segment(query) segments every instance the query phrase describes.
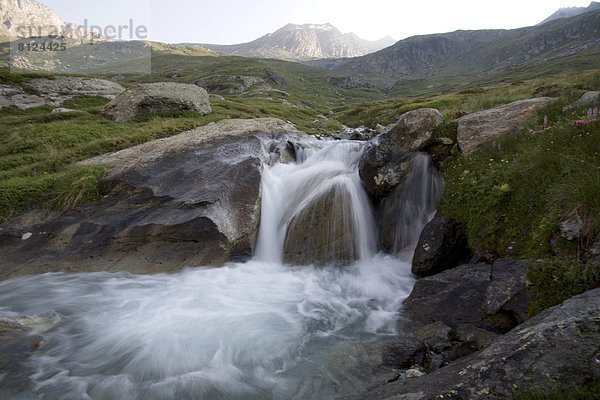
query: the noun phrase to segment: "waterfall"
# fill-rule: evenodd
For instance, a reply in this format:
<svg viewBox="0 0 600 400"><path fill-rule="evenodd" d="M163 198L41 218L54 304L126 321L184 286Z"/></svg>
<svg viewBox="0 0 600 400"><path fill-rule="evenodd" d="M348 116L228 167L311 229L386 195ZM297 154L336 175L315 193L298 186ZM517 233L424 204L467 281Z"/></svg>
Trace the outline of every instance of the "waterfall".
<svg viewBox="0 0 600 400"><path fill-rule="evenodd" d="M374 213L356 172L364 144L350 141L334 142L313 141L296 145L296 163L264 166L262 217L256 257L246 263L231 263L221 268L191 268L175 274L136 275L125 273L60 273L23 277L0 282L0 319L35 315L37 333L43 337L44 347L9 360L11 368L0 371L0 398L89 399L207 399L212 400L309 399L328 400L356 394L389 378L389 371L380 369L382 343L397 333L398 310L415 283L409 263L388 255L379 254ZM394 201L400 202L398 217L393 219L397 250L410 245L434 210L441 183L426 156L417 156L405 182L394 192ZM295 258L307 249L314 261L343 258L345 268L318 268L299 262L294 267L284 262L287 257Z"/></svg>
<svg viewBox="0 0 600 400"><path fill-rule="evenodd" d="M395 255L410 260L413 254L420 235L424 227L434 217L443 192L443 179L433 164L429 156L419 152L413 159L408 173L404 181L394 189L394 193L382 202L379 218L385 248Z"/></svg>
<svg viewBox="0 0 600 400"><path fill-rule="evenodd" d="M305 252L317 251L313 247L323 247L321 255L328 260L343 257L343 253L349 253L359 260L367 260L377 252L377 234L373 214L367 195L362 187L357 168L364 144L359 142L344 141L330 143L324 147L321 141L311 147L304 146L301 150L296 150L299 160L292 164L276 164L270 167L266 167L263 175L261 224L257 244L256 256L258 260L283 263L285 248L301 244L285 242L290 233L289 228L300 220L305 222L304 226L296 227L302 231L311 231L308 236L318 235L307 238L307 246L301 250ZM312 206L324 198L329 204L330 210L325 210L325 215L320 218L308 214L312 211L323 212L323 207L317 207L317 211Z"/></svg>

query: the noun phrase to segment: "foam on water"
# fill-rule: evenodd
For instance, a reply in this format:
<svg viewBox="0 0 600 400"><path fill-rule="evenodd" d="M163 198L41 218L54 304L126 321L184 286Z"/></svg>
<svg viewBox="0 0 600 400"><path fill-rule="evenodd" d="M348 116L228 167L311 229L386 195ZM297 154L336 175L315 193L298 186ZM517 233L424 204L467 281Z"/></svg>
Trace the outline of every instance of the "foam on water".
<svg viewBox="0 0 600 400"><path fill-rule="evenodd" d="M176 274L136 275L124 273L50 274L19 278L0 283L0 316L39 316L55 327L43 333L47 345L29 359L33 384L23 393L23 398L67 399L330 399L365 384L365 359L358 355L366 344L395 334L398 309L414 285L409 264L388 256L377 255L376 232L373 214L357 174L357 164L364 145L356 142L312 142L296 149L297 163L265 167L262 190L263 194L262 215L257 254L253 261L209 269L189 269ZM344 268L322 268L282 265L282 255L287 223L310 203L332 187L340 187L343 199L337 199L354 229L351 238L360 258L355 264ZM416 222L405 212L406 223L410 231L422 228L423 212L416 213ZM409 189L420 190L418 183L431 184L419 175ZM0 375L0 398L3 389ZM421 201L419 195L410 201Z"/></svg>
<svg viewBox="0 0 600 400"><path fill-rule="evenodd" d="M408 265L388 257L379 256L366 263L359 263L345 270L328 270L253 261L245 264L234 264L218 269L195 269L172 275L143 276L126 274L52 274L22 278L0 283L0 315L47 315L56 321L56 327L45 335L49 346L33 358L35 393L49 399L78 398L187 399L318 398L329 390L329 382L307 394L301 391L311 371L320 370L334 354L346 351L339 343L355 344L356 340L368 341L394 333L397 309L414 284Z"/></svg>

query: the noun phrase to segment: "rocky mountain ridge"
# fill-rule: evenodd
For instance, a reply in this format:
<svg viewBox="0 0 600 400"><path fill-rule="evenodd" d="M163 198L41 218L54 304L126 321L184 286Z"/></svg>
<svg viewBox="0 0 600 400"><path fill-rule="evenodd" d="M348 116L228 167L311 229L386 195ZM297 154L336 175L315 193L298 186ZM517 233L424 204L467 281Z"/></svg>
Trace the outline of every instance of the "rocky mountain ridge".
<svg viewBox="0 0 600 400"><path fill-rule="evenodd" d="M345 58L362 56L395 44L395 40L388 36L377 41L370 41L362 39L353 33L343 33L331 24L306 24L302 25L288 24L282 28L253 41L246 43L231 45L222 45L202 44L206 48L235 55L262 58L273 58L296 61L301 61L330 58Z"/></svg>
<svg viewBox="0 0 600 400"><path fill-rule="evenodd" d="M447 33L418 36L399 41L395 45L372 54L352 59L322 64L330 68L361 76L384 76L390 80L401 80L422 79L432 76L456 76L464 74L477 74L498 72L529 63L540 62L567 57L586 51L600 51L600 10L570 18L560 19L538 26L507 30L488 30L458 31Z"/></svg>
<svg viewBox="0 0 600 400"><path fill-rule="evenodd" d="M561 8L554 13L550 16L540 23L540 25L554 20L563 18L567 18L594 11L600 9L600 2L592 1L588 7L571 7Z"/></svg>
<svg viewBox="0 0 600 400"><path fill-rule="evenodd" d="M63 21L61 17L49 7L35 0L0 0L0 37L6 37L19 38L37 36L46 36L50 35L57 36L63 35L69 38L82 40L93 39L101 39L101 36L97 34L92 34L83 27L76 24Z"/></svg>

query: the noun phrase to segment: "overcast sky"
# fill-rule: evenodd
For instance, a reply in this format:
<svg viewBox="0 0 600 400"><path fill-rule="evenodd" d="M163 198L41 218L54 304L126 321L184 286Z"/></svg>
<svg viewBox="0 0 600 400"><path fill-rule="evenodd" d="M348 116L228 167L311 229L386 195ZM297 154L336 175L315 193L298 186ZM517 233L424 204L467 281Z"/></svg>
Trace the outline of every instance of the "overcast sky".
<svg viewBox="0 0 600 400"><path fill-rule="evenodd" d="M413 1L387 0L153 0L113 0L93 1L71 0L40 0L59 14L64 20L82 24L85 18L92 24L103 26L126 24L132 18L136 25L144 25L149 28L151 39L171 43L184 42L226 44L247 42L274 31L288 23L331 23L343 32L353 32L364 38L373 40L389 35L398 40L412 35L453 31L458 29L513 28L535 25L561 7L576 6L587 6L591 0L511 0L477 1L465 0L447 1L429 0Z"/></svg>

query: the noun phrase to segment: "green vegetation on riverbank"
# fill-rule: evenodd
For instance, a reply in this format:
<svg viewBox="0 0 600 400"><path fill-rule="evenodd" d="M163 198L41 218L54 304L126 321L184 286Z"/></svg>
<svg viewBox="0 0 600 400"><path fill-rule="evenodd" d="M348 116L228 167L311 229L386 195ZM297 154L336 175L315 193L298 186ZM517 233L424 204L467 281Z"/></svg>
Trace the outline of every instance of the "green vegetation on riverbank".
<svg viewBox="0 0 600 400"><path fill-rule="evenodd" d="M579 215L585 223L585 237L589 238L600 231L600 122L595 121L576 127L573 122L584 117L587 109L580 109L570 112L560 111L565 103L560 101L542 112L538 122L520 134L502 138L496 147L485 146L468 157L454 157L443 166L447 189L439 212L467 222L470 243L477 248L494 251L501 255L508 255L526 258L543 256L555 252L563 247L576 254L578 245L568 243L555 235L556 227L561 220L571 215ZM543 124L544 115L548 116L550 123L545 130Z"/></svg>

